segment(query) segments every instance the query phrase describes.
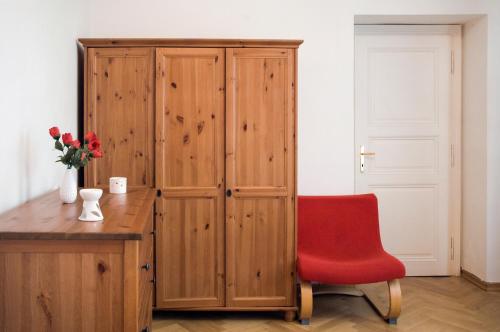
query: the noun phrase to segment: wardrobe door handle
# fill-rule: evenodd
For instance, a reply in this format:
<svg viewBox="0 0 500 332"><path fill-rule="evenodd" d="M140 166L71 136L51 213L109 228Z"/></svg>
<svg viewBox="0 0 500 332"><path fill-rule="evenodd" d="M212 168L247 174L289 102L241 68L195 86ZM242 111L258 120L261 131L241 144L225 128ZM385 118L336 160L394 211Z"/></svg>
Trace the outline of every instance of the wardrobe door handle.
<svg viewBox="0 0 500 332"><path fill-rule="evenodd" d="M146 263L146 264L141 267L141 268L146 270L146 271L150 270L151 266L149 263Z"/></svg>

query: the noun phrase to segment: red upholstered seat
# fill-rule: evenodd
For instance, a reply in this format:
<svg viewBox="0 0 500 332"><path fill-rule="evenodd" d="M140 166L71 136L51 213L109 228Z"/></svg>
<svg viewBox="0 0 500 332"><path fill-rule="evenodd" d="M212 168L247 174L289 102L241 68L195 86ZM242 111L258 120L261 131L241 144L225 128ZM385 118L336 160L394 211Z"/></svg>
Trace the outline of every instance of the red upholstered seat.
<svg viewBox="0 0 500 332"><path fill-rule="evenodd" d="M356 284L378 282L402 278L405 274L404 265L397 259L384 251L381 242L379 228L377 198L372 194L365 195L333 196L301 196L298 200L298 274L302 280L315 281L331 284Z"/></svg>

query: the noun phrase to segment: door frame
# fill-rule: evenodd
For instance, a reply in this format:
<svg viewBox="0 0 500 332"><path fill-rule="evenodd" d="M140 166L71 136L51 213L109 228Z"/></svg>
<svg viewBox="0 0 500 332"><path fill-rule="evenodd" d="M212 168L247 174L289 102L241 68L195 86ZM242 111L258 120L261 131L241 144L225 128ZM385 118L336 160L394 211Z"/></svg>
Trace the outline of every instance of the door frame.
<svg viewBox="0 0 500 332"><path fill-rule="evenodd" d="M461 257L461 189L462 185L461 180L461 138L462 116L462 25L373 25L354 25L354 35L384 35L388 34L413 35L421 34L426 35L432 34L437 35L449 35L451 39L450 97L449 134L449 160L450 160L448 189L449 193L448 220L449 238L448 273L451 275L460 275ZM354 158L358 157L358 148L356 145L356 98L354 97ZM354 173L354 190L356 193L356 184L359 175L355 166ZM355 83L356 78L354 68L353 74ZM357 94L354 83L354 96ZM356 56L355 47L354 49L354 57ZM356 166L356 159L354 163Z"/></svg>

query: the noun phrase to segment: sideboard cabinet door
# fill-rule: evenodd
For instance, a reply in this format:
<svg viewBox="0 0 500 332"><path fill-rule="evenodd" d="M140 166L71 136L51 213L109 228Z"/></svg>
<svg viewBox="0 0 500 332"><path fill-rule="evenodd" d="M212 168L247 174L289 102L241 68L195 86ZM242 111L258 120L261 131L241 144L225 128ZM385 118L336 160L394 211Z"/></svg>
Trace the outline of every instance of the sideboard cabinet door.
<svg viewBox="0 0 500 332"><path fill-rule="evenodd" d="M224 306L224 85L224 50L215 48L158 48L156 52L156 115L157 137L156 186L162 191L158 202L156 254L157 260L157 283L156 304L158 308L209 307Z"/></svg>
<svg viewBox="0 0 500 332"><path fill-rule="evenodd" d="M227 305L232 307L293 306L294 282L294 224L295 212L294 195L295 191L294 96L294 53L292 49L236 48L226 50L226 171L227 177L226 217Z"/></svg>
<svg viewBox="0 0 500 332"><path fill-rule="evenodd" d="M154 187L154 90L154 48L89 48L87 54L86 84L85 131L94 131L101 140L104 157L100 160L93 161L85 170L85 185L92 187L104 187L109 185L109 176L120 176L127 177L129 186L139 186Z"/></svg>

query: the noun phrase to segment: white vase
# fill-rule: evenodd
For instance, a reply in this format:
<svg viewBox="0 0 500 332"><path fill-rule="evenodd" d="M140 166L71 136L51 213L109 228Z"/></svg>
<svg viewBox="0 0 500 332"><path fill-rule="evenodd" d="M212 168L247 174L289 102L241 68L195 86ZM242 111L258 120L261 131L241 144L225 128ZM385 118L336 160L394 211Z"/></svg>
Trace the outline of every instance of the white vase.
<svg viewBox="0 0 500 332"><path fill-rule="evenodd" d="M77 198L77 171L73 167L69 169L66 169L63 178L59 191L60 198L63 203L74 203Z"/></svg>

